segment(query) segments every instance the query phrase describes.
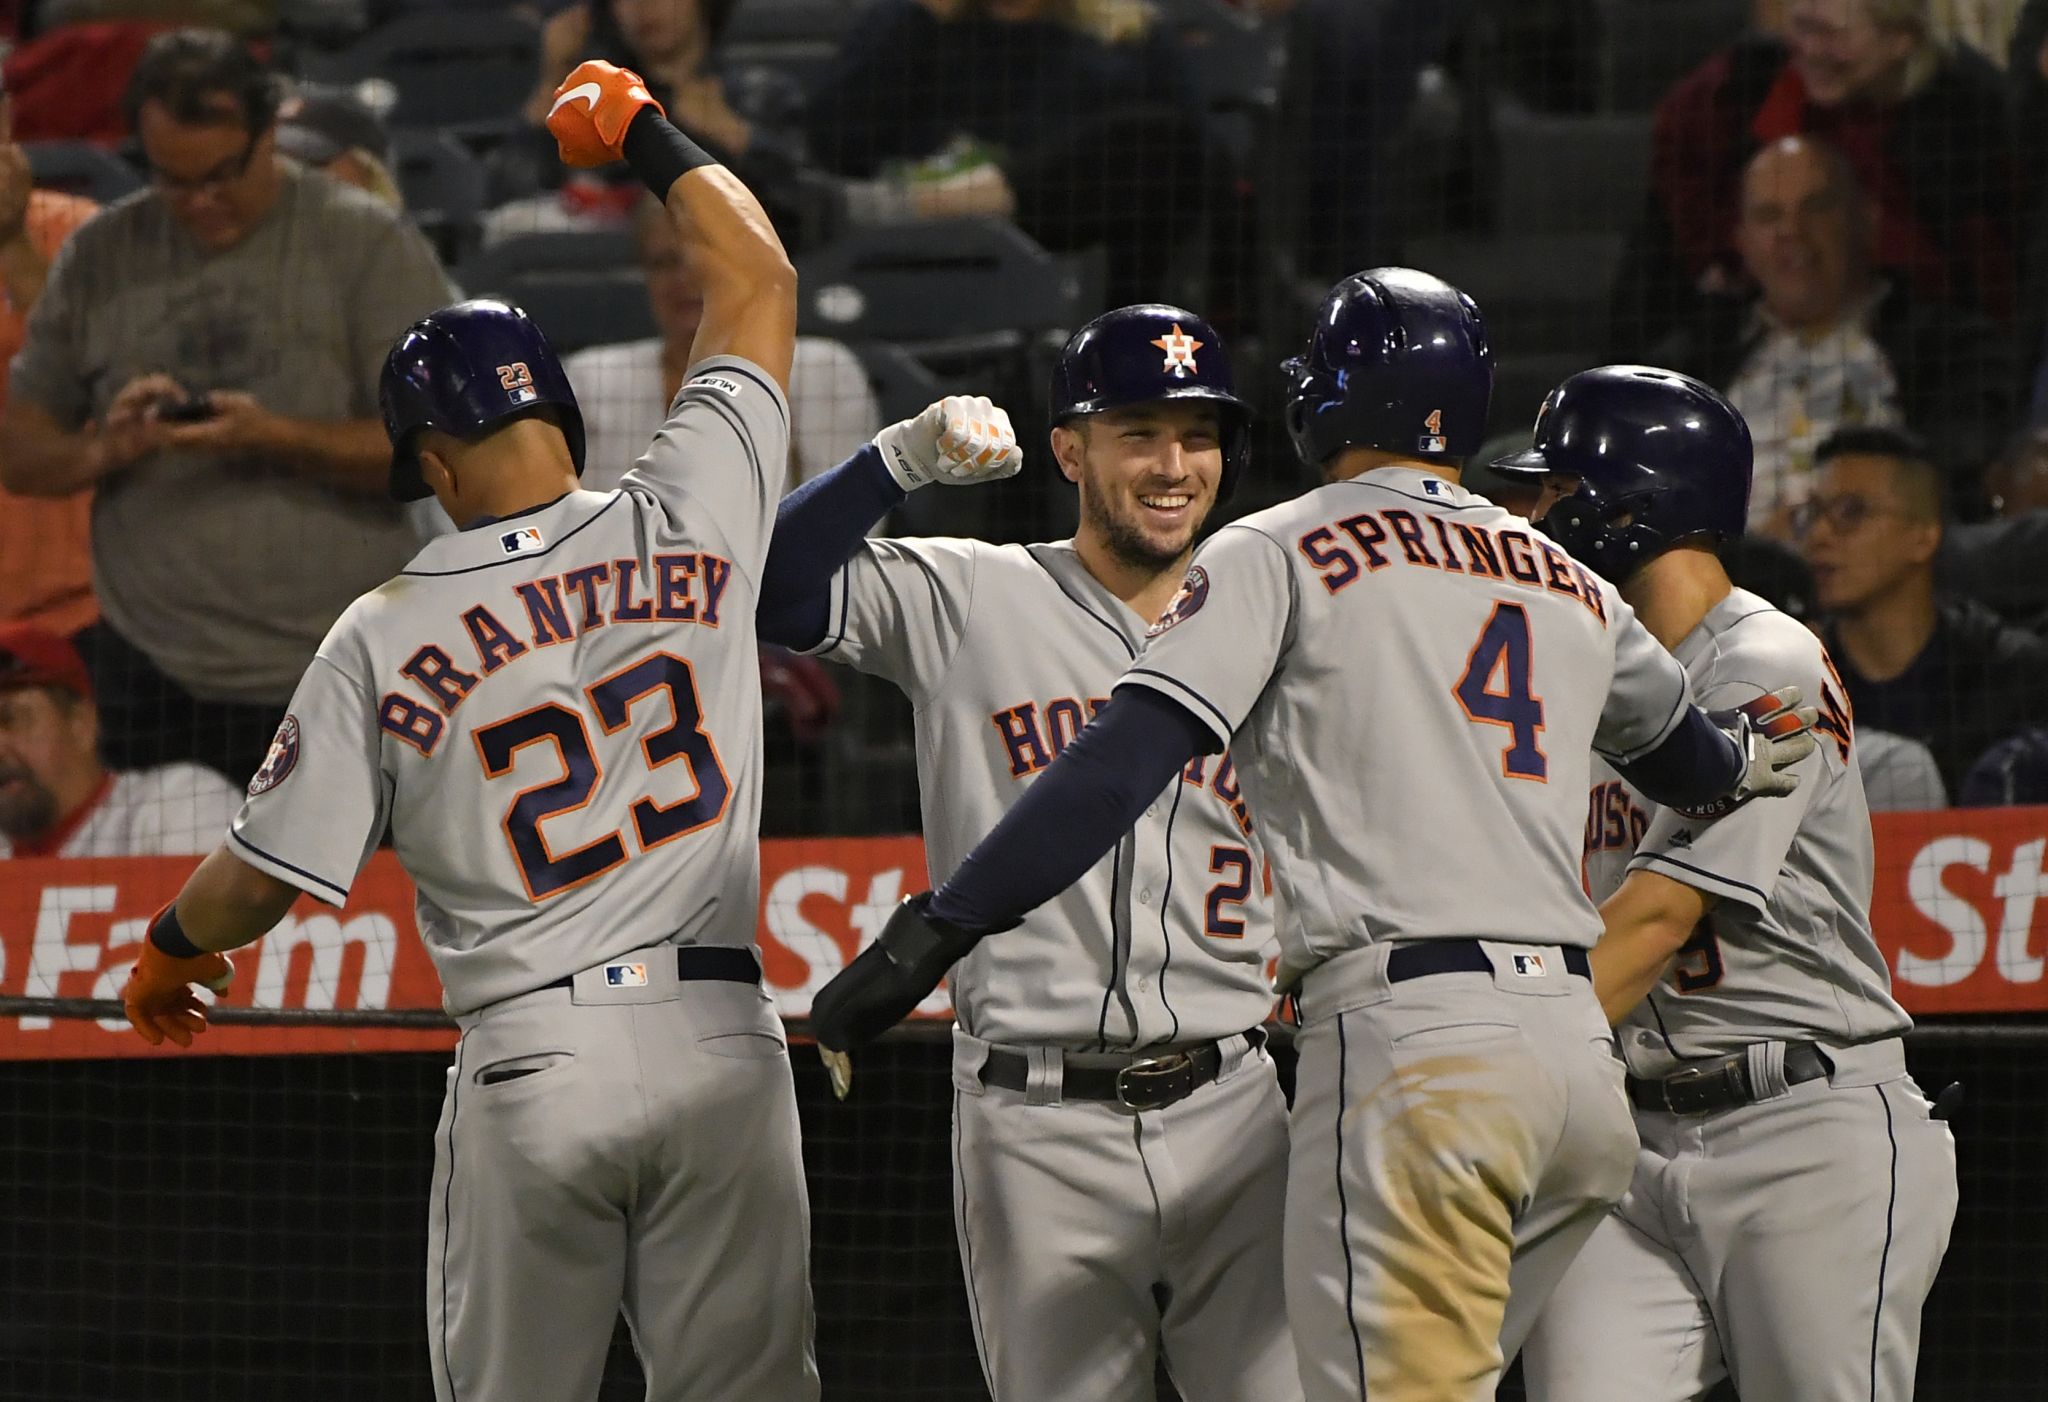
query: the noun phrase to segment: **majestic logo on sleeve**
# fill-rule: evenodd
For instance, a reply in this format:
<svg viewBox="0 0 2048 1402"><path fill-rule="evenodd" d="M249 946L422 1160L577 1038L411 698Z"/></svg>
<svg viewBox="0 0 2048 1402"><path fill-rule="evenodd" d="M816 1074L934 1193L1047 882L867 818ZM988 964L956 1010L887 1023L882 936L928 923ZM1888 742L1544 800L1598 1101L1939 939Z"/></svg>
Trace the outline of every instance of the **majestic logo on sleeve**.
<svg viewBox="0 0 2048 1402"><path fill-rule="evenodd" d="M1149 342L1164 352L1165 357L1162 370L1173 373L1177 378L1184 378L1191 373L1199 373L1194 353L1205 344L1185 334L1176 321L1170 335L1155 339Z"/></svg>
<svg viewBox="0 0 2048 1402"><path fill-rule="evenodd" d="M250 797L258 796L278 786L294 770L300 751L300 727L294 716L287 714L277 731L263 763L249 782L247 793Z"/></svg>
<svg viewBox="0 0 2048 1402"><path fill-rule="evenodd" d="M1196 565L1190 568L1181 587L1157 622L1148 629L1147 637L1156 637L1198 612L1206 601L1209 591L1209 580L1203 567Z"/></svg>

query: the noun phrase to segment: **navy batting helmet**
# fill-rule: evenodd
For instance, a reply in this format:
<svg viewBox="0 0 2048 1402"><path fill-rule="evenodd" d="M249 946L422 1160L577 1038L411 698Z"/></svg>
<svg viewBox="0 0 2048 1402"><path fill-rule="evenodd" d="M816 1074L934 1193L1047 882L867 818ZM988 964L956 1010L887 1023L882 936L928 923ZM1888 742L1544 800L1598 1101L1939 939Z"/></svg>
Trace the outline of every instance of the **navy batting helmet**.
<svg viewBox="0 0 2048 1402"><path fill-rule="evenodd" d="M1094 319L1074 334L1062 349L1052 375L1050 417L1055 426L1075 418L1138 404L1174 400L1197 400L1215 403L1222 418L1223 472L1218 485L1218 502L1227 498L1242 472L1248 452L1250 412L1247 405L1236 396L1231 368L1221 337L1205 319L1185 309L1163 304L1140 304L1112 310Z"/></svg>
<svg viewBox="0 0 2048 1402"><path fill-rule="evenodd" d="M474 440L518 417L551 408L557 415L579 477L583 470L585 440L583 422L572 387L541 331L524 311L500 301L479 298L443 308L419 320L398 338L384 363L379 390L381 413L393 450L389 491L399 501L416 501L432 495L421 474L416 442L422 430L436 429L465 440Z"/></svg>
<svg viewBox="0 0 2048 1402"><path fill-rule="evenodd" d="M1317 468L1345 447L1368 447L1408 457L1460 462L1475 453L1484 439L1493 378L1492 358L1482 316L1472 299L1439 278L1413 269L1386 267L1360 272L1336 284L1324 298L1305 353L1281 367L1288 378L1287 427L1302 462Z"/></svg>
<svg viewBox="0 0 2048 1402"><path fill-rule="evenodd" d="M1567 551L1615 583L1678 542L1704 537L1716 542L1740 536L1745 529L1752 476L1752 438L1740 413L1718 392L1698 380L1663 369L1627 365L1595 368L1571 376L1549 394L1537 415L1531 448L1492 464L1500 473L1530 477L1558 474L1579 478L1578 492L1554 505L1540 524Z"/></svg>

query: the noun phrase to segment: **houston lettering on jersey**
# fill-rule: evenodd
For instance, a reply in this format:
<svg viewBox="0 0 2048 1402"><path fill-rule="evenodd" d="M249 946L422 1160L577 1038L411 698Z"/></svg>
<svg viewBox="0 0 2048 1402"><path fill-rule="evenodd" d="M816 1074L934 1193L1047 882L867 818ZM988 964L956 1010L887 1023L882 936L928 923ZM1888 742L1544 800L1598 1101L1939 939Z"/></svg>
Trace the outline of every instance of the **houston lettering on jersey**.
<svg viewBox="0 0 2048 1402"><path fill-rule="evenodd" d="M1048 767L1093 716L1109 703L1107 698L1089 698L1084 709L1080 700L1066 696L1042 704L1025 701L991 713L990 718L1005 751L1012 779L1023 779ZM1249 837L1252 829L1248 806L1237 782L1229 754L1223 753L1212 778L1206 773L1211 756L1197 756L1183 769L1182 781L1197 788L1208 788L1225 804L1239 830Z"/></svg>
<svg viewBox="0 0 2048 1402"><path fill-rule="evenodd" d="M1489 584L1504 582L1575 599L1606 624L1605 602L1593 576L1555 544L1528 530L1491 528L1448 521L1437 515L1420 516L1402 507L1351 514L1303 533L1296 544L1330 594L1340 593L1361 579L1393 565L1435 570Z"/></svg>
<svg viewBox="0 0 2048 1402"><path fill-rule="evenodd" d="M691 623L716 629L733 570L730 562L707 552L654 554L645 579L638 560L630 557L597 563L514 585L509 599L479 602L460 613L461 643L421 645L397 670L425 699L402 689L385 694L379 705L379 727L426 755L439 743L446 717L453 714L479 682L534 650L570 641L585 632L610 625Z"/></svg>

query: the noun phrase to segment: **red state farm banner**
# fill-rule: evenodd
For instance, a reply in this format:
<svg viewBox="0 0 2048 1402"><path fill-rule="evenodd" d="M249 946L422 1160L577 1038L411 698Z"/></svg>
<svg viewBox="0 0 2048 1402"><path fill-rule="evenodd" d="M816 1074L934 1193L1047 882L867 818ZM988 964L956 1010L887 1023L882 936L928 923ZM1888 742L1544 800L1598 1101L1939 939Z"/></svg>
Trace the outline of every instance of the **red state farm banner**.
<svg viewBox="0 0 2048 1402"><path fill-rule="evenodd" d="M1876 815L1877 875L1872 915L1901 1000L1913 1013L2048 1012L2048 807ZM175 893L194 863L188 858L0 861L0 995L115 999L150 915ZM439 983L415 929L411 886L389 852L375 853L342 912L303 899L273 933L239 954L230 1005L294 1009L438 1009ZM900 897L925 886L921 839L769 839L762 844L762 902L756 919L766 975L786 1016L805 1016L814 993L875 935ZM420 1050L450 1046L451 1030L214 1026L193 1050L215 1054ZM24 1017L0 1017L0 1060L189 1054L148 1048L122 1023ZM942 989L919 1013L942 1018L948 1010Z"/></svg>
<svg viewBox="0 0 2048 1402"><path fill-rule="evenodd" d="M0 861L0 995L116 999L152 914L175 894L196 863L191 857ZM238 972L225 1004L284 1009L432 1010L441 1007L438 978L416 930L412 886L390 851L378 851L365 868L340 912L304 897L266 938L234 955ZM914 836L876 839L770 839L762 844L762 904L756 920L766 976L786 1017L807 1015L812 995L875 935L900 898L926 886L922 841ZM0 1059L60 1059L164 1055L426 1050L453 1046L454 1031L322 1026L254 1027L215 1023L188 1051L149 1048L120 1020L0 1016ZM944 1018L949 1010L942 990L919 1013Z"/></svg>

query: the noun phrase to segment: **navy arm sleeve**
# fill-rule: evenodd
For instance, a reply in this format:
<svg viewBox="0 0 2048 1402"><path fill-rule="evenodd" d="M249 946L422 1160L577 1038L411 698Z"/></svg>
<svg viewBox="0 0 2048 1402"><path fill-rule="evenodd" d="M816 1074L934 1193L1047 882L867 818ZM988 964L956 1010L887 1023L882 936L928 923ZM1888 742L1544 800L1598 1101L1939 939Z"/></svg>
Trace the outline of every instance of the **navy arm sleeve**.
<svg viewBox="0 0 2048 1402"><path fill-rule="evenodd" d="M1741 749L1694 705L1656 748L1617 768L1629 784L1659 805L1678 808L1700 807L1733 791L1747 768Z"/></svg>
<svg viewBox="0 0 2048 1402"><path fill-rule="evenodd" d="M929 913L968 930L1001 929L1071 886L1113 847L1191 759L1213 748L1210 729L1177 700L1146 688L1122 687L934 894Z"/></svg>
<svg viewBox="0 0 2048 1402"><path fill-rule="evenodd" d="M756 614L759 638L799 651L815 647L826 636L830 609L830 587L833 576L860 547L867 530L907 496L890 475L878 449L870 442L836 467L796 489L781 501L762 576Z"/></svg>

